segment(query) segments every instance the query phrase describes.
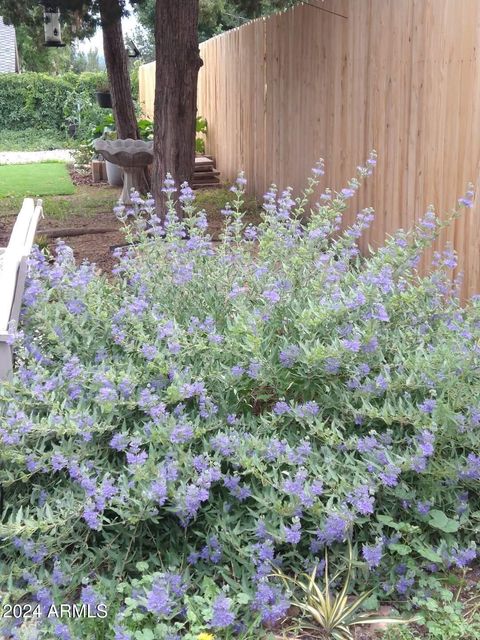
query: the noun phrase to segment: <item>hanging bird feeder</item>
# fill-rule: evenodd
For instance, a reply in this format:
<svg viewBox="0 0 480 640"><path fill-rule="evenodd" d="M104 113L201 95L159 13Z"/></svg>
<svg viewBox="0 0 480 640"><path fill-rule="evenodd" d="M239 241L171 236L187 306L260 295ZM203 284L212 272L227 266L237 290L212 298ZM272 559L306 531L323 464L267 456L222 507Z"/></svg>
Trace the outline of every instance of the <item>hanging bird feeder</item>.
<svg viewBox="0 0 480 640"><path fill-rule="evenodd" d="M62 47L66 46L62 41L61 37L60 16L60 12L58 6L55 6L50 3L42 3L44 7L44 21L45 43L45 47Z"/></svg>
<svg viewBox="0 0 480 640"><path fill-rule="evenodd" d="M126 44L126 52L128 57L131 58L137 58L141 56L141 54L139 50L135 44L132 39L127 39Z"/></svg>

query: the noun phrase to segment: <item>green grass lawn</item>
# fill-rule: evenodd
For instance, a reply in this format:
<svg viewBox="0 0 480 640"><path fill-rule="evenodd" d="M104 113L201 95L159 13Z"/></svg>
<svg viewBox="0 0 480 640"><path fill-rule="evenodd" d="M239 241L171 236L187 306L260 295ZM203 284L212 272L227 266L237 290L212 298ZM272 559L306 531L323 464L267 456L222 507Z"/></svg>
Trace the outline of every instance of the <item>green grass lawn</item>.
<svg viewBox="0 0 480 640"><path fill-rule="evenodd" d="M0 198L12 196L21 196L70 195L74 193L75 189L68 172L65 164L57 162L47 162L43 163L14 165L0 165Z"/></svg>
<svg viewBox="0 0 480 640"><path fill-rule="evenodd" d="M86 216L90 215L94 216L98 213L103 213L111 211L116 203L121 192L121 188L114 188L102 183L102 186L94 187L86 185L76 185L74 195L46 196L42 198L44 212L47 217L66 221L70 218L78 216ZM12 216L17 215L20 210L23 200L23 196L11 196L0 198L0 219L4 216Z"/></svg>

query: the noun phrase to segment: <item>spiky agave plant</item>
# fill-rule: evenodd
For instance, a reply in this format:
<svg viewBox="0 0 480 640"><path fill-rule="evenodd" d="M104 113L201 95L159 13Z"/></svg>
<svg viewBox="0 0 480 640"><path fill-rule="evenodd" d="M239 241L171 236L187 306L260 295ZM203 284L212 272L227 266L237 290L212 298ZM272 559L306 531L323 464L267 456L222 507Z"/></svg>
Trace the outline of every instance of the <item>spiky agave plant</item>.
<svg viewBox="0 0 480 640"><path fill-rule="evenodd" d="M351 628L357 625L372 624L376 623L403 624L414 622L417 618L413 617L407 619L398 617L378 616L367 613L359 613L358 610L371 594L372 589L352 599L347 596L350 586L353 562L352 549L349 543L349 559L346 576L340 591L333 593L331 585L342 573L338 572L330 581L328 562L328 554L325 552L325 564L322 590L316 583L317 568L315 567L311 574L304 573L297 577L289 576L279 571L272 575L280 577L293 596L292 604L313 619L318 624L302 623L303 628L313 631L321 631L328 634L334 640L355 640ZM295 591L302 591L302 599L295 596Z"/></svg>

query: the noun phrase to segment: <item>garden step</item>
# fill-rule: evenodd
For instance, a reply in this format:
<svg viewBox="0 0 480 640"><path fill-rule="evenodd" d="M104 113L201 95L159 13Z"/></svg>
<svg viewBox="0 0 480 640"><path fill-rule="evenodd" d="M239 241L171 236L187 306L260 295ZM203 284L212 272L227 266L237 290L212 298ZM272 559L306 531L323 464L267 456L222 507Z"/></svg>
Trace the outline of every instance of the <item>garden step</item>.
<svg viewBox="0 0 480 640"><path fill-rule="evenodd" d="M207 181L214 180L218 179L219 175L219 173L207 172L209 173L204 173L198 174L196 172L193 176L192 182Z"/></svg>
<svg viewBox="0 0 480 640"><path fill-rule="evenodd" d="M219 180L218 176L219 172L215 173L211 172L207 173L197 174L194 174L193 178L193 182L199 182L215 180Z"/></svg>
<svg viewBox="0 0 480 640"><path fill-rule="evenodd" d="M216 169L212 167L211 167L207 169L203 168L199 170L200 169L195 169L194 174L195 176L199 176L213 174L217 175L221 173Z"/></svg>
<svg viewBox="0 0 480 640"><path fill-rule="evenodd" d="M192 189L200 188L215 187L219 185L220 181L219 177L220 173L215 167L215 163L213 158L206 156L195 156L195 168L192 180Z"/></svg>
<svg viewBox="0 0 480 640"><path fill-rule="evenodd" d="M220 182L212 182L210 183L194 183L192 186L193 190L201 189L206 188L219 188L222 186Z"/></svg>
<svg viewBox="0 0 480 640"><path fill-rule="evenodd" d="M212 166L212 167L207 168L195 169L194 174L195 175L201 175L213 173L215 174L219 174L220 172Z"/></svg>
<svg viewBox="0 0 480 640"><path fill-rule="evenodd" d="M213 159L211 157L205 156L196 156L195 159L195 165L198 166L209 165L213 165L214 163Z"/></svg>

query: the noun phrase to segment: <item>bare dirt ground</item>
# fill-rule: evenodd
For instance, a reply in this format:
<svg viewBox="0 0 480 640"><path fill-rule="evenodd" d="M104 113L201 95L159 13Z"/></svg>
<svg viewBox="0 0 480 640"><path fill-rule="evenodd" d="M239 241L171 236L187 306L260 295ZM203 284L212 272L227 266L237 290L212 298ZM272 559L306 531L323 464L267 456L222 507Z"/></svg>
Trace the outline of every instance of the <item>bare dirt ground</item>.
<svg viewBox="0 0 480 640"><path fill-rule="evenodd" d="M124 237L121 231L121 224L113 214L113 207L118 200L121 190L110 186L105 183L92 183L91 176L71 171L71 176L76 188L76 193L72 196L56 196L44 198L43 205L45 217L39 223L36 241L43 246L47 245L53 250L57 238L48 237L55 231L73 249L76 260L80 262L85 259L95 263L103 272L111 272L115 262L111 247L124 243ZM201 189L196 192L199 209L206 209L209 226L208 231L216 241L224 227L224 218L220 211L232 197L227 186L217 189ZM19 210L21 206L21 198L6 198L0 201L0 246L6 245ZM257 202L251 200L247 205L246 222L258 223L259 219ZM80 235L78 231L88 232Z"/></svg>

